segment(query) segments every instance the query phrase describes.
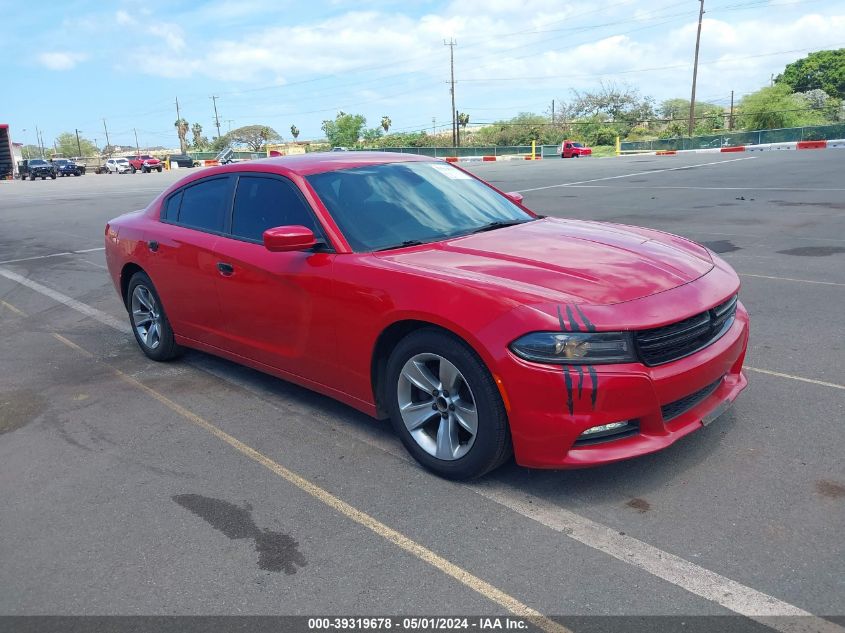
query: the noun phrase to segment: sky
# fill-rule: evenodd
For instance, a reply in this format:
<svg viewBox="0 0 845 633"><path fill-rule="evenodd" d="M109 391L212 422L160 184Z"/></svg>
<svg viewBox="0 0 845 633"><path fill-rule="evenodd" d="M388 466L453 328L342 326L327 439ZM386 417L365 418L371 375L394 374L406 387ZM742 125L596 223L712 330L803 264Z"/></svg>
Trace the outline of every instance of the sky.
<svg viewBox="0 0 845 633"><path fill-rule="evenodd" d="M629 85L656 99L689 98L699 0L521 0L337 0L304 2L289 0L165 0L89 2L78 0L50 3L50 10L23 11L21 0L0 0L4 24L0 47L0 123L9 123L16 142L34 143L36 125L49 145L58 134L79 129L81 135L105 145L104 121L113 145L134 145L136 131L141 146L179 146L175 126L177 97L182 117L201 124L208 138L215 136L214 95L222 133L249 124L270 125L289 141L292 123L301 130L299 140L321 138L321 122L341 111L364 114L368 127L377 127L385 114L392 119L391 131L446 130L450 125L449 48L443 41L454 40L457 109L470 115L470 124L509 118L520 112L549 113L553 101L572 100L573 91L587 91L609 82ZM697 99L728 105L732 89L738 98L767 84L784 66L814 50L845 47L845 0L705 0Z"/></svg>

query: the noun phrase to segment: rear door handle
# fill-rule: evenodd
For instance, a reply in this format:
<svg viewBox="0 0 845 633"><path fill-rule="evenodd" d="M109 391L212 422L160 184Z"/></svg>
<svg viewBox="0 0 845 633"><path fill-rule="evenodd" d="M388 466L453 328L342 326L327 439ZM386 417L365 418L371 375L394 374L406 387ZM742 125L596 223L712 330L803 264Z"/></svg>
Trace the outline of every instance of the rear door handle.
<svg viewBox="0 0 845 633"><path fill-rule="evenodd" d="M219 272L225 276L231 276L234 272L234 268L231 264L223 262L218 262L217 265Z"/></svg>

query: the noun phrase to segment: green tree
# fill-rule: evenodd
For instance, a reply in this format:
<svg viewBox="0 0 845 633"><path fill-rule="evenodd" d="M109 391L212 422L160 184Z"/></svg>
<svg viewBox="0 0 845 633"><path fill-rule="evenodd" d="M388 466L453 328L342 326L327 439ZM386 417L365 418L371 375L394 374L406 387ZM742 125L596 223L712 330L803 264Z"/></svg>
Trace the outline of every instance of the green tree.
<svg viewBox="0 0 845 633"><path fill-rule="evenodd" d="M174 125L176 128L179 139L180 145L180 149L181 153L185 153L187 149L187 143L186 139L189 128L189 124L187 120L183 118L180 118L175 121Z"/></svg>
<svg viewBox="0 0 845 633"><path fill-rule="evenodd" d="M817 89L823 90L832 97L845 100L845 48L834 50L824 50L815 52L786 66L783 73L777 76L776 83L787 85L791 92L805 92Z"/></svg>
<svg viewBox="0 0 845 633"><path fill-rule="evenodd" d="M208 145L208 139L202 135L203 127L198 123L194 123L191 127L191 131L193 139L193 147L196 149L202 149Z"/></svg>
<svg viewBox="0 0 845 633"><path fill-rule="evenodd" d="M238 128L225 135L230 143L245 145L252 151L257 152L261 151L269 142L281 142L282 138L272 127L261 125L251 125Z"/></svg>
<svg viewBox="0 0 845 633"><path fill-rule="evenodd" d="M294 140L298 139L299 133L300 135L300 131L295 125L291 124L290 131L292 136Z"/></svg>
<svg viewBox="0 0 845 633"><path fill-rule="evenodd" d="M366 124L366 119L363 115L357 114L350 114L340 111L336 116L335 120L324 120L321 127L331 145L335 147L344 146L353 146L357 144L364 128Z"/></svg>
<svg viewBox="0 0 845 633"><path fill-rule="evenodd" d="M379 127L364 129L362 136L364 142L371 145L375 144L383 135L382 129L383 128Z"/></svg>
<svg viewBox="0 0 845 633"><path fill-rule="evenodd" d="M739 103L739 119L742 127L751 130L771 129L803 126L820 124L825 122L824 112L812 108L808 100L802 95L793 93L788 85L784 83L777 83L773 86L765 87L744 97Z"/></svg>
<svg viewBox="0 0 845 633"><path fill-rule="evenodd" d="M77 139L76 134L70 132L66 132L59 135L55 141L55 147L58 153L66 157L87 156L95 156L97 153L97 149L93 142L81 136L79 138L79 147L77 144Z"/></svg>
<svg viewBox="0 0 845 633"><path fill-rule="evenodd" d="M389 116L383 116L381 120L381 126L384 130L385 133L387 133L389 129L392 124L392 121Z"/></svg>
<svg viewBox="0 0 845 633"><path fill-rule="evenodd" d="M22 158L27 159L37 158L41 157L41 149L38 145L27 144L22 147Z"/></svg>

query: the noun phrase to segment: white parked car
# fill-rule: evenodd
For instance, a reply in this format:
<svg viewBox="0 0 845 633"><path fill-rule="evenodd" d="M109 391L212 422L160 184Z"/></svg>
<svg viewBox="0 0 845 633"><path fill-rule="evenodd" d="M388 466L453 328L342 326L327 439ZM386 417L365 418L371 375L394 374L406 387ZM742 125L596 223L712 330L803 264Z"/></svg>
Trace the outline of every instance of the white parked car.
<svg viewBox="0 0 845 633"><path fill-rule="evenodd" d="M109 174L114 173L126 173L131 171L131 166L129 162L126 158L110 158L105 162L105 166Z"/></svg>

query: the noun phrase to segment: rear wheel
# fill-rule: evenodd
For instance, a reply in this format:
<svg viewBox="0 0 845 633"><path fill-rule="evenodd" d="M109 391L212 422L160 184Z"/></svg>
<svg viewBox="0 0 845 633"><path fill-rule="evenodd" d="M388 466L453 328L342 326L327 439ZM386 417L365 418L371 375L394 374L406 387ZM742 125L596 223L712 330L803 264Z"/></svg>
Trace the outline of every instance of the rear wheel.
<svg viewBox="0 0 845 633"><path fill-rule="evenodd" d="M424 329L411 333L397 345L391 355L387 365L384 395L393 426L406 448L419 463L439 475L451 479L466 479L478 477L501 465L513 453L506 412L501 397L489 371L481 360L463 341L447 333L433 329Z"/></svg>
<svg viewBox="0 0 845 633"><path fill-rule="evenodd" d="M131 173L135 174L137 170L136 169L133 164L130 168Z"/></svg>
<svg viewBox="0 0 845 633"><path fill-rule="evenodd" d="M182 352L182 348L175 343L174 335L155 287L147 274L143 272L136 272L130 280L127 295L127 306L133 333L140 348L151 359L157 361L165 361L176 357Z"/></svg>

